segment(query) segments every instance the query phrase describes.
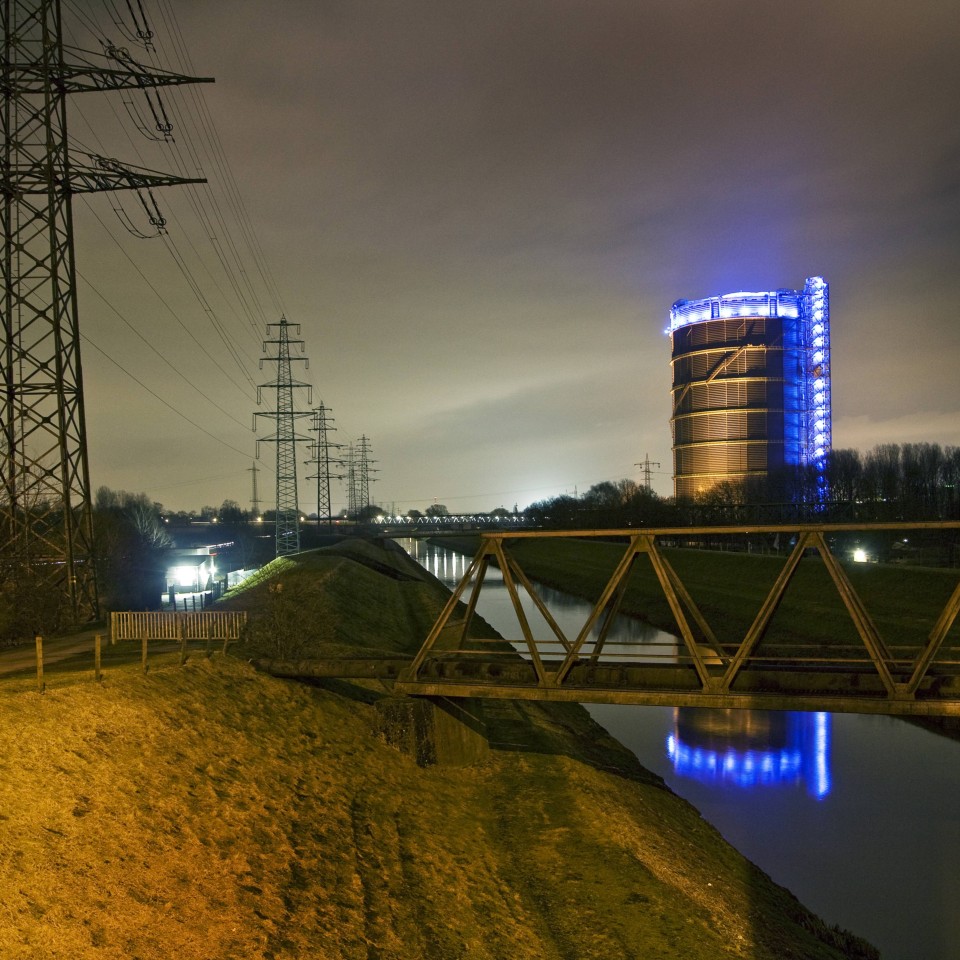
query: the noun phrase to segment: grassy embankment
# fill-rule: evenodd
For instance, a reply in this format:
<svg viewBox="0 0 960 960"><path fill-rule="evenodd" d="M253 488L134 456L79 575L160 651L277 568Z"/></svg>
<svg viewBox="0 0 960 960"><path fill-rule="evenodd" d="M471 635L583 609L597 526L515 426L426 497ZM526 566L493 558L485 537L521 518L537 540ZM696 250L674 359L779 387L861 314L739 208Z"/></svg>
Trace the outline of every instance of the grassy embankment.
<svg viewBox="0 0 960 960"><path fill-rule="evenodd" d="M155 659L144 676L132 650L129 664L112 663L101 686L92 682L90 664L51 676L47 693L40 697L26 678L0 680L3 739L0 758L0 953L5 960L224 960L316 958L532 958L805 958L870 957L874 951L847 935L829 929L728 845L686 802L676 797L576 706L501 705L491 716L494 748L485 762L466 768L421 767L372 736L376 699L388 694L375 684L304 685L263 676L238 657L194 653L182 668L175 653ZM388 550L358 542L277 563L259 585L228 601L259 617L259 651L237 645L240 655L414 650L438 612L445 593L429 576Z"/></svg>

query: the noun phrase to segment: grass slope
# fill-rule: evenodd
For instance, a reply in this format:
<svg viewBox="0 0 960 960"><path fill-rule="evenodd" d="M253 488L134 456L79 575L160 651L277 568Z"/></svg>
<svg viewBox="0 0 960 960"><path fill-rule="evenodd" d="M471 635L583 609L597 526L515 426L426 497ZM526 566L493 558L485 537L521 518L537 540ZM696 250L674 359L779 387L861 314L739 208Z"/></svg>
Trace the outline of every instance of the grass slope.
<svg viewBox="0 0 960 960"><path fill-rule="evenodd" d="M310 686L264 677L239 658L193 655L183 668L174 654L154 661L147 676L134 664L111 666L103 685L91 683L89 673L59 674L42 697L22 678L0 682L0 956L7 960L233 960L473 958L642 958L827 958L875 956L869 946L825 926L722 840L689 804L672 794L577 706L500 703L492 712L494 748L488 760L467 769L421 768L371 735L380 687L344 684ZM257 586L230 601L279 626L280 638L259 630L259 643L295 645L299 652L414 649L445 598L442 587L391 551L368 544L352 544L283 562Z"/></svg>

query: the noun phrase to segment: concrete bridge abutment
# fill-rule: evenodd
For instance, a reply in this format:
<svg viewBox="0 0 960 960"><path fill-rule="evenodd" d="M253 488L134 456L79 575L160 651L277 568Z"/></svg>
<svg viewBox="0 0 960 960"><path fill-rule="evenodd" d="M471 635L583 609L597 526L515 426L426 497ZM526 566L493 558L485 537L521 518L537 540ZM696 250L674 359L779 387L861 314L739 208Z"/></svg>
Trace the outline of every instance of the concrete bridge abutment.
<svg viewBox="0 0 960 960"><path fill-rule="evenodd" d="M421 766L439 765L455 767L470 765L486 758L490 751L486 725L483 715L483 704L479 700L442 697L424 697L390 696L376 702L376 734L387 743L412 758Z"/></svg>

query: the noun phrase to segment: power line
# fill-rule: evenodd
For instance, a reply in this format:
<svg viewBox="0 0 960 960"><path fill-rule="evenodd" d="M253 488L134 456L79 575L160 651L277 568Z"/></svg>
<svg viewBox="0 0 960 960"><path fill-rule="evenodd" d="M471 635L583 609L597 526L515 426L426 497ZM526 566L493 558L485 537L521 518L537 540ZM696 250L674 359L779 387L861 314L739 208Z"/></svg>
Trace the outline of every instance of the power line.
<svg viewBox="0 0 960 960"><path fill-rule="evenodd" d="M174 407L166 400L141 381L121 364L108 354L86 334L82 333L81 338L143 389L179 417L201 432L222 445L245 457L249 457L249 451L243 451L214 434L192 420Z"/></svg>

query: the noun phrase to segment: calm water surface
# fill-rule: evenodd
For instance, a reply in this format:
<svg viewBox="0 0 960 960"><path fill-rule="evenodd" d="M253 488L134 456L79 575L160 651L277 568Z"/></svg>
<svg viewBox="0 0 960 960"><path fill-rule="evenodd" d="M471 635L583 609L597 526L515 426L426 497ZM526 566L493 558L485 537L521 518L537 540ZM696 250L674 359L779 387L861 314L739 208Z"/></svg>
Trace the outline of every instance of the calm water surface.
<svg viewBox="0 0 960 960"><path fill-rule="evenodd" d="M681 796L689 800L732 844L827 921L858 933L879 947L885 960L960 960L960 744L892 718L841 714L703 710L606 705L587 706L593 717ZM490 570L480 595L478 613L507 639L521 636L512 607L497 570ZM463 575L469 557L417 541L407 541L408 552L451 588ZM567 635L575 634L588 616L589 604L546 588L541 595ZM676 639L640 622L618 618L616 641L660 645L659 650L676 650ZM524 603L536 636L539 613Z"/></svg>

